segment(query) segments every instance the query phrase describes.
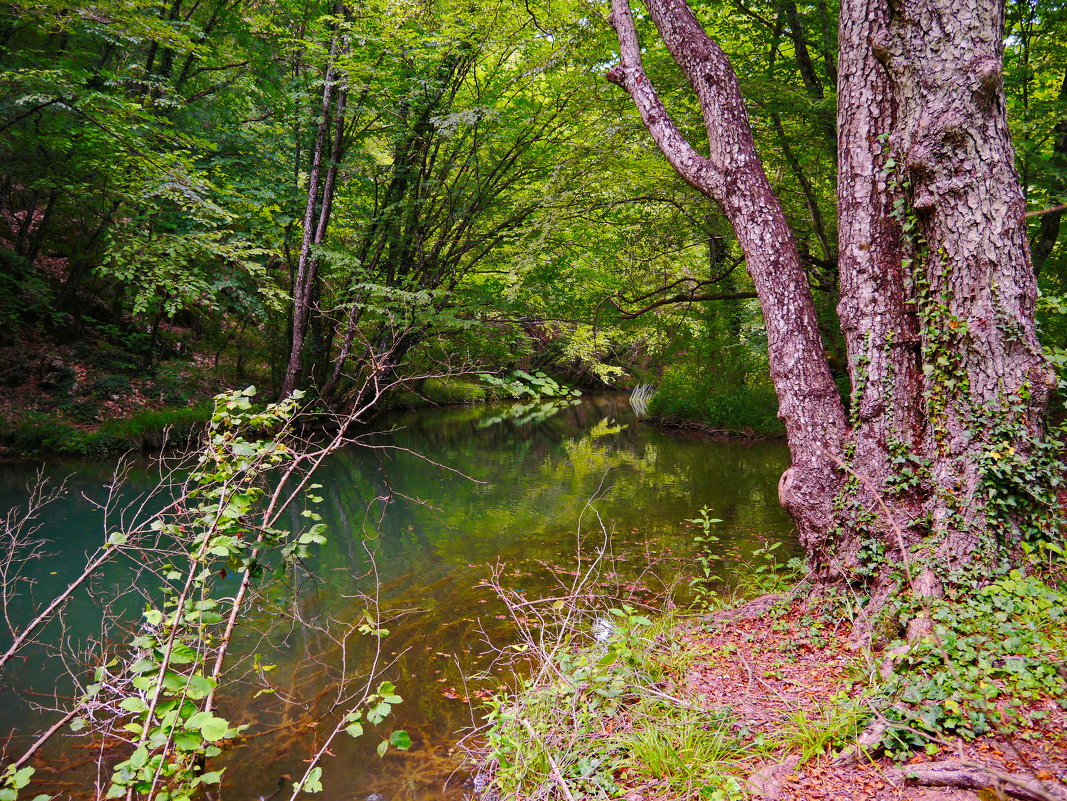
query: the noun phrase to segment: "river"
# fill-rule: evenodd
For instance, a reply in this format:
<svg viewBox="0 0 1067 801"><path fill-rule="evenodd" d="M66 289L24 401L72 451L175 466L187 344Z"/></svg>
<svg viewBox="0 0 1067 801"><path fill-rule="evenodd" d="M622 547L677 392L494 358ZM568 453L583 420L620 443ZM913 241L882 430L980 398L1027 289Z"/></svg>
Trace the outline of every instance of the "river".
<svg viewBox="0 0 1067 801"><path fill-rule="evenodd" d="M788 519L777 503L776 484L789 459L782 442L725 442L659 430L637 421L624 395L588 397L545 416L504 404L424 410L390 415L375 421L369 447L349 447L324 462L318 478L329 542L310 560L272 581L260 611L249 615L234 651L255 654L272 670L235 677L222 711L233 721L251 723L246 741L229 756L223 798L238 801L270 796L284 775L297 776L330 718L341 674L356 687L373 658L373 636L340 634L363 618L368 598L377 598L390 633L381 641L381 678L393 681L404 700L375 734L339 739L324 763L325 799L460 799L466 792L455 743L480 720L478 698L499 682L492 649L507 646L511 624L490 585L493 577L533 598L556 594L600 556L597 590L607 606L618 596L664 603L684 594L696 547L684 522L705 505L723 522L716 527L724 581L766 541L783 541L785 553L796 553ZM51 556L28 565L36 580L33 597L47 598L84 564L84 553L103 537L100 511L92 506L106 497L111 465L64 461L44 467L53 481L67 477L68 493L45 510L38 533ZM61 665L32 656L9 670L0 698L0 733L22 734L37 725L29 708L35 695L63 685ZM6 508L23 503L37 464L0 465L0 502ZM72 735L48 755L53 766L75 765L48 780L82 782L85 757ZM74 640L97 624L100 610L83 598L68 605L64 635ZM403 728L412 735L412 749L378 757L374 748L392 728ZM159 477L151 463L136 463L126 484L143 490ZM32 605L25 595L7 605L14 620L25 619ZM107 568L97 584L121 586L124 578L119 564Z"/></svg>

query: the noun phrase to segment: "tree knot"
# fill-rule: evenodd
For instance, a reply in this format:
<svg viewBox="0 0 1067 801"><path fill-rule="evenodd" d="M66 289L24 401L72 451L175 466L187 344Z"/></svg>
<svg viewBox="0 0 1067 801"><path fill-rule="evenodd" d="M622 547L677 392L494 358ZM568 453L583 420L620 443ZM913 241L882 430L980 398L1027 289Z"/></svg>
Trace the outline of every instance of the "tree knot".
<svg viewBox="0 0 1067 801"><path fill-rule="evenodd" d="M622 64L620 63L609 70L606 76L608 81L621 87L626 89L626 71Z"/></svg>

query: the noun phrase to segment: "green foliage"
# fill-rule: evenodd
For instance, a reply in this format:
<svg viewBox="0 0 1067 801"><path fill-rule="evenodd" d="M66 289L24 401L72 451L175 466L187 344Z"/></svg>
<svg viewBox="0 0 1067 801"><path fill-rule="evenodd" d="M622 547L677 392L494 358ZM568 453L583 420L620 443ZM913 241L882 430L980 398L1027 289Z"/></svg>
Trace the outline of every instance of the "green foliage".
<svg viewBox="0 0 1067 801"><path fill-rule="evenodd" d="M683 364L667 370L649 405L649 413L659 418L693 420L719 430L745 432L766 436L780 436L784 434L784 426L777 416L778 408L777 396L771 387L718 387L713 377L703 372L701 368Z"/></svg>
<svg viewBox="0 0 1067 801"><path fill-rule="evenodd" d="M740 558L738 563L731 566L728 590L730 596L746 598L764 594L787 592L804 574L803 560L791 559L784 563L778 561L777 551L782 542L774 542L755 549L750 556ZM701 530L691 538L698 545L696 575L688 582L694 594L694 607L706 612L722 608L729 600L716 588L724 585L723 573L716 564L724 561L718 545L720 538L711 533L714 525L724 521L710 517L710 507L701 507L698 517L685 521L700 526Z"/></svg>
<svg viewBox="0 0 1067 801"><path fill-rule="evenodd" d="M243 729L215 714L207 704L218 688L218 678L211 673L212 651L227 624L226 599L214 597L214 577L221 565L244 571L252 568L253 548L274 544L285 555L305 555L307 543L324 541L318 522L289 541L286 533L264 529L256 539L248 539L249 516L265 494L260 477L292 456L282 438L300 395L257 411L249 401L255 390L251 389L218 396L210 419L208 439L186 492L189 511L179 510L158 517L151 526L162 535L174 537L186 545L185 567L177 557L167 567L161 603L148 602L143 613L146 626L129 642L128 653L99 669L82 702L88 703L107 687L125 688L117 706L132 716L124 726L136 739L133 753L114 767L107 798L119 798L130 792L158 797L161 792L169 799L193 799L202 785L219 781L219 772L202 772L203 760L222 753L218 743L238 736ZM126 546L126 537L121 532L110 541L114 547ZM266 434L270 439L247 438Z"/></svg>
<svg viewBox="0 0 1067 801"><path fill-rule="evenodd" d="M0 776L0 801L16 801L20 790L28 786L36 771L34 767L27 766L16 769L15 765L9 765ZM33 801L48 801L53 797L47 794L42 794L34 797Z"/></svg>
<svg viewBox="0 0 1067 801"><path fill-rule="evenodd" d="M486 374L481 375L481 380L490 386L499 388L513 399L519 399L527 397L535 401L542 398L565 397L569 396L576 397L582 394L580 390L564 386L542 372L538 371L533 374L528 373L522 370L513 370L509 376L503 378Z"/></svg>
<svg viewBox="0 0 1067 801"><path fill-rule="evenodd" d="M713 566L716 562L720 562L724 559L717 551L716 545L721 539L711 533L713 525L723 522L720 518L710 518L710 508L705 506L700 509L698 517L686 521L701 526L701 533L694 535L692 539L699 547L696 558L699 569L696 576L688 582L694 594L694 604L698 609L709 611L722 605L719 593L712 587L719 582L719 571Z"/></svg>
<svg viewBox="0 0 1067 801"><path fill-rule="evenodd" d="M130 379L126 376L115 374L106 375L94 381L91 388L93 393L102 398L106 398L113 395L124 396L129 394L132 390L132 385Z"/></svg>
<svg viewBox="0 0 1067 801"><path fill-rule="evenodd" d="M1032 705L1033 701L1046 698L1063 699L1067 693L1067 681L1063 673L1063 656L1067 651L1067 595L1036 578L1014 571L966 596L936 601L930 609L933 629L916 642L900 645L905 651L896 664L894 674L884 688L888 718L903 725L888 732L886 746L901 753L939 735L957 735L970 738L996 730L1011 730L1048 713ZM901 615L903 623L915 616L914 608Z"/></svg>
<svg viewBox="0 0 1067 801"><path fill-rule="evenodd" d="M824 707L811 714L799 709L787 712L778 735L781 744L790 752L799 755L801 763L821 755L853 745L872 715L865 700L843 691L837 695Z"/></svg>
<svg viewBox="0 0 1067 801"><path fill-rule="evenodd" d="M629 606L614 608L593 622L593 644L587 644L578 632L564 630L544 655L548 660L514 697L500 692L489 701L486 760L493 772L495 787L504 795L531 797L558 796L552 763L575 796L602 798L619 795L618 772L627 769L631 780L655 782L671 796L695 794L724 800L744 797L735 781L725 776L729 768L748 757L748 748L737 739L729 713L699 710L665 693L682 678L691 655L680 654L678 643L672 641L674 621L652 621ZM646 730L632 724L650 724Z"/></svg>
<svg viewBox="0 0 1067 801"><path fill-rule="evenodd" d="M982 479L980 492L986 503L986 514L991 529L1005 543L1014 541L1013 532L1020 533L1027 553L1060 561L1064 558L1062 533L1065 520L1058 494L1063 481L1063 438L1067 433L1067 427L1054 428L1051 432L1034 433L1026 422L1026 397L1028 390L1025 386L1019 398L1006 399L1004 408L990 410L977 421L975 428L982 432L983 447L978 460Z"/></svg>
<svg viewBox="0 0 1067 801"><path fill-rule="evenodd" d="M131 450L154 449L161 447L168 438L171 443L185 443L211 416L211 405L202 403L195 406L171 409L149 409L136 413L129 418L107 420L94 431L84 430L56 420L52 415L36 412L27 413L12 430L0 433L0 440L9 445L20 455L53 454L75 456L99 456ZM79 405L91 402L80 400Z"/></svg>
<svg viewBox="0 0 1067 801"><path fill-rule="evenodd" d="M490 395L485 387L459 378L427 378L421 385L419 393L434 403L445 404L475 403L487 400Z"/></svg>

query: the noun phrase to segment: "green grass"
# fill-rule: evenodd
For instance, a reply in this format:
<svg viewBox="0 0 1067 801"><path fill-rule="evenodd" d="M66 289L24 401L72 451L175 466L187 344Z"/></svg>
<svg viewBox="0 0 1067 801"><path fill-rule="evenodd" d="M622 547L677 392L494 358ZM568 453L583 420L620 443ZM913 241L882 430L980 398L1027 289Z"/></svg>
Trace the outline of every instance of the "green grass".
<svg viewBox="0 0 1067 801"><path fill-rule="evenodd" d="M677 419L697 422L715 429L749 433L761 436L784 436L784 426L777 416L778 404L774 389L767 387L735 387L719 389L711 389L681 382L667 382L657 390L649 405L649 414L655 417Z"/></svg>
<svg viewBox="0 0 1067 801"><path fill-rule="evenodd" d="M441 378L426 378L418 392L431 402L438 404L466 404L484 402L492 397L488 387L474 380L454 377L445 377Z"/></svg>
<svg viewBox="0 0 1067 801"><path fill-rule="evenodd" d="M97 430L83 430L40 413L29 413L13 429L0 433L0 439L20 455L56 454L61 455L94 456L133 450L158 449L166 443L184 443L192 433L211 417L212 402L205 402L195 406L154 410L150 409L136 413L128 418L105 421Z"/></svg>
<svg viewBox="0 0 1067 801"><path fill-rule="evenodd" d="M516 694L499 694L490 704L484 763L502 796L533 799L562 798L559 783L561 778L576 797L614 798L631 786L653 788L660 797L698 797L723 801L742 797L738 776L744 776L758 752L736 734L737 720L729 711L703 710L682 699L687 672L701 655L683 636L678 617L667 615L653 621L627 607L602 612L592 619L572 609L559 611L559 622L524 637L537 666L532 676Z"/></svg>

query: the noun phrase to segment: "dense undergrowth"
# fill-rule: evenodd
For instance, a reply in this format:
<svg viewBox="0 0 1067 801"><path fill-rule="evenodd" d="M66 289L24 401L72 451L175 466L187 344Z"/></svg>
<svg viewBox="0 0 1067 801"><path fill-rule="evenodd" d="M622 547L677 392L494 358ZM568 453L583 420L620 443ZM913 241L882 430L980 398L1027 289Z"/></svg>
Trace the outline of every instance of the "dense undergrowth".
<svg viewBox="0 0 1067 801"><path fill-rule="evenodd" d="M539 630L527 626L528 606L516 617L520 641L511 647L533 660L533 672L511 690L501 690L490 703L484 749L477 755L481 771L501 798L541 799L614 798L632 792L658 798L742 799L754 791L750 779L758 770L789 760L790 768L851 752L863 731L875 738L859 760L923 761L912 754L938 754L980 737L1034 738L1055 705L1067 710L1067 590L1054 579L1008 572L976 591L966 604L942 599L925 610L933 624L920 639L877 642L860 651L849 647L848 636L856 599L828 596L807 598L805 582L794 584L742 633L728 610L761 591L781 592L797 576L763 550L743 569L738 593L715 593L698 568L695 582L697 611L654 613L626 606L592 609L557 601L538 610ZM829 682L819 697L775 707L769 725L753 727L750 696L779 675L768 654L772 651L786 663L812 661L809 683ZM730 695L718 671L749 671L746 690ZM764 643L761 657L747 661L739 652L754 639ZM705 548L714 548L707 511L702 516ZM827 668L833 659L846 665L837 675Z"/></svg>
<svg viewBox="0 0 1067 801"><path fill-rule="evenodd" d="M125 451L161 448L168 444L178 446L184 445L200 431L211 415L211 403L201 402L195 405L179 408L145 409L126 418L106 420L94 429L80 428L44 413L34 412L26 414L14 428L0 432L0 441L22 455L51 454L70 456L99 456Z"/></svg>
<svg viewBox="0 0 1067 801"><path fill-rule="evenodd" d="M692 371L674 370L665 374L649 404L649 414L658 419L692 421L712 429L746 433L761 436L784 436L784 426L777 416L778 402L774 389L769 386L748 386L716 385L710 373L696 374Z"/></svg>

